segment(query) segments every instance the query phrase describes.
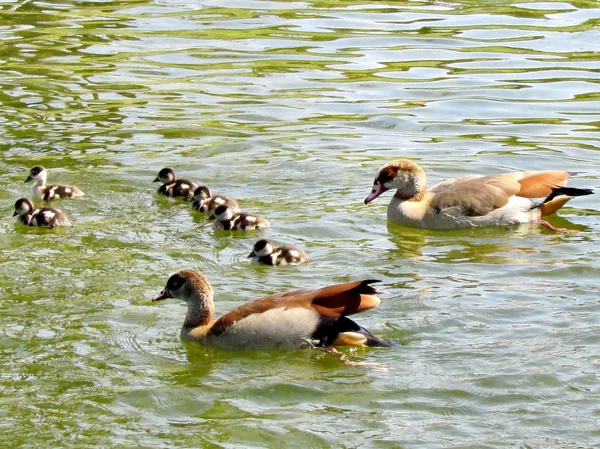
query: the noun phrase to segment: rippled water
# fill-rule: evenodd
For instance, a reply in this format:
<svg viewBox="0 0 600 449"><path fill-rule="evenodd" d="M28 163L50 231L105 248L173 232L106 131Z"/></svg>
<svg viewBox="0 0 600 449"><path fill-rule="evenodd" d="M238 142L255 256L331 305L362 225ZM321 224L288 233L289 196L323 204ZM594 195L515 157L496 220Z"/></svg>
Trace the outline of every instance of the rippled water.
<svg viewBox="0 0 600 449"><path fill-rule="evenodd" d="M4 447L122 447L575 448L600 446L599 331L599 195L575 199L552 223L583 231L574 235L555 234L533 226L448 232L413 230L385 224L388 194L367 207L363 203L379 165L397 157L410 157L425 167L432 182L463 174L532 169L564 169L580 173L573 185L589 189L599 186L600 10L596 1L547 2L475 1L238 1L144 0L136 1L0 1L0 203L4 212L0 221L0 327L0 425ZM391 350L344 350L349 359L378 366L347 367L330 355L308 351L235 353L183 343L177 337L184 313L183 304L149 302L172 271L189 265L205 273L216 290L219 313L269 292L368 277L382 279L388 292L379 308L358 317L360 323L402 344ZM240 199L244 208L264 214L273 224L268 237L305 247L314 260L309 266L276 269L250 266L244 259L257 235L235 236L213 232L203 218L190 213L184 204L156 196L152 179L164 165ZM14 200L31 192L23 182L34 163L50 168L50 181L75 183L87 193L84 200L59 202L75 223L71 229L53 231L26 229L11 218Z"/></svg>

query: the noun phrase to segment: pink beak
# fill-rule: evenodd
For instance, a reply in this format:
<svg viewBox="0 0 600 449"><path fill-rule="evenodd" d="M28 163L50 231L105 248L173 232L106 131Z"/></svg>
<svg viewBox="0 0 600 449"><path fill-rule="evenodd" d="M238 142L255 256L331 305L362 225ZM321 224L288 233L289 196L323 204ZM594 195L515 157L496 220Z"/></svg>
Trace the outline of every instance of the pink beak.
<svg viewBox="0 0 600 449"><path fill-rule="evenodd" d="M388 190L385 186L378 181L375 181L372 190L364 201L365 205L371 202L387 190Z"/></svg>
<svg viewBox="0 0 600 449"><path fill-rule="evenodd" d="M172 298L171 294L170 293L167 289L166 286L159 294L155 295L152 299L152 301L156 301L165 299Z"/></svg>

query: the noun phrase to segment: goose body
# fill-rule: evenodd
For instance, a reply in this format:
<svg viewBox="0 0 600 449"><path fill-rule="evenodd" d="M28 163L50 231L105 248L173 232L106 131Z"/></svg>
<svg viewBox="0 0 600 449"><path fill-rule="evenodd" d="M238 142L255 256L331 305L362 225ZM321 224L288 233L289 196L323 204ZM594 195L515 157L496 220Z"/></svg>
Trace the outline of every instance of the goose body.
<svg viewBox="0 0 600 449"><path fill-rule="evenodd" d="M33 195L35 198L47 201L64 198L74 198L83 196L84 194L78 187L70 185L54 184L46 185L47 177L47 170L41 166L34 166L30 171L30 173L25 182L35 181L33 188Z"/></svg>
<svg viewBox="0 0 600 449"><path fill-rule="evenodd" d="M181 332L181 338L207 345L231 349L292 348L335 346L393 346L393 342L381 339L346 317L377 306L380 302L377 292L370 284L377 281L357 281L316 289L307 289L269 295L243 305L215 320L214 315L213 290L205 277L194 270L186 269L177 272L170 277L164 289L154 297L153 301L169 298L178 298L187 302L187 314Z"/></svg>
<svg viewBox="0 0 600 449"><path fill-rule="evenodd" d="M266 239L261 239L255 243L252 251L248 257L254 264L275 265L295 265L304 263L310 260L306 252L299 248L291 245L274 246L272 242Z"/></svg>
<svg viewBox="0 0 600 449"><path fill-rule="evenodd" d="M236 231L237 230L264 230L270 226L269 222L264 218L260 216L243 212L236 212L230 207L226 205L220 205L215 209L213 214L208 218L215 220L213 227L215 229Z"/></svg>
<svg viewBox="0 0 600 449"><path fill-rule="evenodd" d="M225 205L235 212L239 211L238 203L234 199L220 195L213 195L207 186L200 186L195 190L191 205L191 209L204 213L213 214L216 208L221 205Z"/></svg>
<svg viewBox="0 0 600 449"><path fill-rule="evenodd" d="M176 179L174 170L170 168L164 168L159 171L158 175L153 182L162 182L162 184L157 191L160 194L170 197L179 197L188 200L192 198L198 186L196 183L183 179Z"/></svg>
<svg viewBox="0 0 600 449"><path fill-rule="evenodd" d="M427 178L422 168L412 161L401 159L386 164L379 169L370 193L365 200L365 204L372 201L387 190L395 189L396 191L388 207L387 214L388 220L400 225L431 229L448 229L500 225L510 225L537 221L551 228L556 229L544 221L538 221L543 217L553 214L573 197L591 194L592 190L567 187L568 172L560 171L516 172L489 176L477 175L465 176L448 180L427 189Z"/></svg>
<svg viewBox="0 0 600 449"><path fill-rule="evenodd" d="M30 226L37 226L51 228L58 226L71 226L67 216L60 209L49 207L35 208L33 204L29 199L21 198L15 204L15 210L12 216L17 216L17 220L21 223Z"/></svg>

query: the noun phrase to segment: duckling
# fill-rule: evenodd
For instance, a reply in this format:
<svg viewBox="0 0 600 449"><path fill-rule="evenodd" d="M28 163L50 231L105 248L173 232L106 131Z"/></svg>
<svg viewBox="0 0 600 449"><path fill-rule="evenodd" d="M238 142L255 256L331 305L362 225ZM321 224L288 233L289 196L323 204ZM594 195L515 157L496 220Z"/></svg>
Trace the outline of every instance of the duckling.
<svg viewBox="0 0 600 449"><path fill-rule="evenodd" d="M54 184L46 186L47 170L43 167L38 165L31 168L29 176L26 178L25 183L31 182L32 180L36 181L33 187L33 194L35 198L47 201L49 201L61 198L74 198L83 196L84 194L78 187L69 185Z"/></svg>
<svg viewBox="0 0 600 449"><path fill-rule="evenodd" d="M215 209L213 214L208 219L215 219L213 226L214 229L232 230L252 230L256 229L261 230L268 228L270 225L266 219L262 217L243 212L235 212L233 209L226 205L220 205Z"/></svg>
<svg viewBox="0 0 600 449"><path fill-rule="evenodd" d="M191 203L191 208L197 211L212 214L219 205L227 205L235 212L239 211L238 203L234 199L220 195L213 195L207 186L200 186L195 190L193 199Z"/></svg>
<svg viewBox="0 0 600 449"><path fill-rule="evenodd" d="M173 197L181 197L189 200L193 195L198 186L197 184L191 181L180 179L176 180L174 169L168 168L164 168L159 171L158 175L153 182L161 182L163 183L159 188L157 192L166 196Z"/></svg>
<svg viewBox="0 0 600 449"><path fill-rule="evenodd" d="M371 284L376 280L361 280L314 289L306 289L269 295L245 304L214 320L213 288L203 275L192 269L182 269L171 275L162 291L151 299L157 301L169 298L177 298L187 302L187 313L180 335L182 339L196 342L204 345L232 349L300 348L342 346L367 346L390 347L397 343L380 338L346 317L376 307L380 302L379 293Z"/></svg>
<svg viewBox="0 0 600 449"><path fill-rule="evenodd" d="M301 264L309 261L310 259L308 255L302 249L289 245L283 245L275 248L270 240L262 239L255 243L252 251L248 256L252 263L256 264L275 265L292 265Z"/></svg>
<svg viewBox="0 0 600 449"><path fill-rule="evenodd" d="M17 220L22 223L29 226L37 226L51 228L55 226L71 226L67 216L59 209L50 207L43 207L35 210L33 203L29 199L21 198L15 204L15 210L12 216L17 216Z"/></svg>

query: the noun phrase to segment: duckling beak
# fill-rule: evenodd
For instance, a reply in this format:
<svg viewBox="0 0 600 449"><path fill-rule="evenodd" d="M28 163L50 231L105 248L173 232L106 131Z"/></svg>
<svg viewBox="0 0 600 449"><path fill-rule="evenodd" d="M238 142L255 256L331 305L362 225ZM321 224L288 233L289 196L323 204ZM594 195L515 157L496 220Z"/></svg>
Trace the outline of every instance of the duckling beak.
<svg viewBox="0 0 600 449"><path fill-rule="evenodd" d="M157 177L152 181L155 182L160 182L160 181L159 177Z"/></svg>
<svg viewBox="0 0 600 449"><path fill-rule="evenodd" d="M246 257L250 259L251 258L257 257L256 256L256 254L254 250Z"/></svg>
<svg viewBox="0 0 600 449"><path fill-rule="evenodd" d="M159 293L160 294L155 295L152 299L153 302L170 298L174 298L173 297L166 287Z"/></svg>
<svg viewBox="0 0 600 449"><path fill-rule="evenodd" d="M369 203L375 199L387 190L388 190L385 186L378 181L375 181L372 190L364 201L365 205Z"/></svg>
<svg viewBox="0 0 600 449"><path fill-rule="evenodd" d="M15 210L13 214L13 217L18 215L18 212Z"/></svg>
<svg viewBox="0 0 600 449"><path fill-rule="evenodd" d="M33 179L31 175L29 175L25 180L24 182L27 183L32 181Z"/></svg>

